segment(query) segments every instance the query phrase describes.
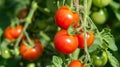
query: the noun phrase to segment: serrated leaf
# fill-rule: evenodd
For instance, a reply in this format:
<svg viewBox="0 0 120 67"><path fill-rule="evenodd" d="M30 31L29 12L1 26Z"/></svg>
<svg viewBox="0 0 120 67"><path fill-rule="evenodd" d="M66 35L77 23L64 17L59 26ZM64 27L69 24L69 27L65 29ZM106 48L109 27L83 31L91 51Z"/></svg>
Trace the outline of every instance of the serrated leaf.
<svg viewBox="0 0 120 67"><path fill-rule="evenodd" d="M119 61L112 55L113 54L108 51L106 51L107 53L110 64L114 67L120 67Z"/></svg>
<svg viewBox="0 0 120 67"><path fill-rule="evenodd" d="M116 47L115 42L113 37L114 36L106 35L103 37L105 41L109 44L108 46L111 50L116 51L118 50L117 45Z"/></svg>
<svg viewBox="0 0 120 67"><path fill-rule="evenodd" d="M58 67L62 67L62 64L63 62L61 58L57 56L53 56L53 57L52 61L55 66Z"/></svg>
<svg viewBox="0 0 120 67"><path fill-rule="evenodd" d="M110 32L110 30L108 29L103 29L102 34L101 32L102 38L108 45L108 48L112 50L113 51L117 51L118 49L116 45L115 44L114 38Z"/></svg>

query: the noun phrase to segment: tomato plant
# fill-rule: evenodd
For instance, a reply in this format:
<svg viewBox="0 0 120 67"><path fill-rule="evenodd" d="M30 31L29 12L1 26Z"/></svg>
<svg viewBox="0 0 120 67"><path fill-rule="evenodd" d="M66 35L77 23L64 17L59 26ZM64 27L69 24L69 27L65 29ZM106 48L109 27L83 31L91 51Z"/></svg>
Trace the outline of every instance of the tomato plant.
<svg viewBox="0 0 120 67"><path fill-rule="evenodd" d="M99 67L103 66L107 63L108 59L107 53L103 50L96 50L98 51L94 51L91 55L92 55L92 60L94 65L98 67Z"/></svg>
<svg viewBox="0 0 120 67"><path fill-rule="evenodd" d="M120 35L119 37L120 31L120 4L119 6L120 2L119 0L46 0L48 1L40 0L0 0L0 54L0 67L76 67L109 67L118 67L120 66L119 62L120 60L119 55L120 57L120 45L119 47L120 41ZM19 29L19 34L17 26L21 26ZM25 35L25 38L21 37ZM44 48L44 53L43 51Z"/></svg>
<svg viewBox="0 0 120 67"><path fill-rule="evenodd" d="M104 7L110 4L111 0L93 0L93 4L98 7Z"/></svg>
<svg viewBox="0 0 120 67"><path fill-rule="evenodd" d="M74 60L72 61L71 61L68 67L84 67L84 66L81 62L80 60Z"/></svg>
<svg viewBox="0 0 120 67"><path fill-rule="evenodd" d="M66 29L73 23L75 27L78 23L79 21L79 16L77 12L72 12L68 6L61 6L56 12L55 17L55 21L58 26L64 29Z"/></svg>
<svg viewBox="0 0 120 67"><path fill-rule="evenodd" d="M23 26L21 25L19 25L15 27L8 27L5 29L4 36L5 38L13 42L14 42L15 39L18 38L21 33L23 29Z"/></svg>
<svg viewBox="0 0 120 67"><path fill-rule="evenodd" d="M41 42L37 39L33 39L34 43L34 46L30 47L26 46L25 43L22 42L20 45L20 48L19 48L21 56L26 60L32 61L38 59L42 54L43 50L43 46Z"/></svg>
<svg viewBox="0 0 120 67"><path fill-rule="evenodd" d="M89 47L93 44L94 40L94 33L92 32L88 33L85 34L87 43L87 47ZM81 34L77 34L77 36L79 44L79 48L82 48L83 50L84 46L84 38L85 40L84 35L82 32Z"/></svg>
<svg viewBox="0 0 120 67"><path fill-rule="evenodd" d="M60 52L64 54L69 54L75 51L75 50L78 46L78 41L76 36L69 35L67 32L67 30L62 30L58 32L57 33L54 38L54 44L56 49Z"/></svg>

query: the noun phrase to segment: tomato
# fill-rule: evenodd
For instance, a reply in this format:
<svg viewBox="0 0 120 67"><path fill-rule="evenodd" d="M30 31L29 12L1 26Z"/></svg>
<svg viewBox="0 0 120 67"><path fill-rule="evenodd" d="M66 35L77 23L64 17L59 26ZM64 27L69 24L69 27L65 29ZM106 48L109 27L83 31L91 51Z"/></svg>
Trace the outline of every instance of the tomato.
<svg viewBox="0 0 120 67"><path fill-rule="evenodd" d="M94 51L91 55L93 63L95 66L96 67L100 67L104 66L107 62L108 60L107 53L103 50L96 50L98 51Z"/></svg>
<svg viewBox="0 0 120 67"><path fill-rule="evenodd" d="M98 11L96 11L91 14L91 17L93 21L97 24L104 24L106 22L107 18L107 11L105 9L101 9Z"/></svg>
<svg viewBox="0 0 120 67"><path fill-rule="evenodd" d="M98 7L104 7L110 4L111 0L93 0L93 4Z"/></svg>
<svg viewBox="0 0 120 67"><path fill-rule="evenodd" d="M78 46L78 41L76 36L69 35L67 32L67 30L62 30L58 32L57 33L54 38L54 45L56 49L60 52L64 54L69 54L73 52L74 50L75 52L75 50Z"/></svg>
<svg viewBox="0 0 120 67"><path fill-rule="evenodd" d="M64 29L66 29L73 23L75 27L78 23L79 21L79 16L77 12L73 12L68 8L70 7L65 6L61 6L56 12L55 17L55 21L58 26Z"/></svg>
<svg viewBox="0 0 120 67"><path fill-rule="evenodd" d="M82 62L78 60L74 60L71 62L70 63L68 67L83 67L85 66L81 63Z"/></svg>
<svg viewBox="0 0 120 67"><path fill-rule="evenodd" d="M21 33L23 29L23 26L21 25L19 25L15 27L8 27L6 28L4 33L4 37L12 42L14 42L15 39L18 38Z"/></svg>
<svg viewBox="0 0 120 67"><path fill-rule="evenodd" d="M1 56L5 59L11 58L10 50L7 48L2 48L1 52Z"/></svg>
<svg viewBox="0 0 120 67"><path fill-rule="evenodd" d="M24 8L26 9L23 9L19 11L17 16L19 19L23 19L27 16L28 12L28 9Z"/></svg>
<svg viewBox="0 0 120 67"><path fill-rule="evenodd" d="M36 67L35 63L28 63L26 67Z"/></svg>
<svg viewBox="0 0 120 67"><path fill-rule="evenodd" d="M91 46L93 44L94 40L94 33L92 32L88 33L86 33L86 35L87 47ZM78 47L82 49L84 48L84 33L80 33L82 34L77 34L78 41L79 43Z"/></svg>
<svg viewBox="0 0 120 67"><path fill-rule="evenodd" d="M20 48L19 48L21 56L26 60L31 61L38 59L42 54L43 50L43 47L41 42L37 39L32 39L34 42L34 46L33 47L29 47L24 44L23 41L20 45Z"/></svg>

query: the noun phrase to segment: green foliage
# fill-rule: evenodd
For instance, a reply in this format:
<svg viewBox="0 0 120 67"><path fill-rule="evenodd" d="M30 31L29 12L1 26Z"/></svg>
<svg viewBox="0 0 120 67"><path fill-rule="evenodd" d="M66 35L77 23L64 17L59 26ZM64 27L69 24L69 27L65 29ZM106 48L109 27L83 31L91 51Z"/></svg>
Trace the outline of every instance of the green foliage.
<svg viewBox="0 0 120 67"><path fill-rule="evenodd" d="M108 51L107 52L108 57L110 64L114 67L119 67L120 65L118 60Z"/></svg>

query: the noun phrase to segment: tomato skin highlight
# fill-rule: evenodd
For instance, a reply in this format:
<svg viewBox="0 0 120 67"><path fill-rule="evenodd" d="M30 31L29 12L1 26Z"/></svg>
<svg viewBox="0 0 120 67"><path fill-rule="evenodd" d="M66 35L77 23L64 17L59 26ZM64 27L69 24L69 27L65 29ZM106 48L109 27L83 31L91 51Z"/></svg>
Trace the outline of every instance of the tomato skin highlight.
<svg viewBox="0 0 120 67"><path fill-rule="evenodd" d="M74 60L71 62L70 63L68 67L84 67L84 65L78 60Z"/></svg>
<svg viewBox="0 0 120 67"><path fill-rule="evenodd" d="M94 40L94 33L92 32L88 33L86 33L86 35L87 47L89 47L93 44ZM80 33L82 34L78 34L77 36L79 44L78 47L82 49L84 48L84 33Z"/></svg>
<svg viewBox="0 0 120 67"><path fill-rule="evenodd" d="M41 42L37 39L33 39L34 43L34 47L28 48L30 47L28 47L22 42L20 45L20 50L19 48L21 56L26 60L31 61L38 59L42 54L43 50L43 47Z"/></svg>
<svg viewBox="0 0 120 67"><path fill-rule="evenodd" d="M18 27L8 27L6 28L4 33L4 37L12 42L14 42L15 39L18 38L21 33L23 29L23 26L21 25L16 26Z"/></svg>
<svg viewBox="0 0 120 67"><path fill-rule="evenodd" d="M75 50L78 46L78 40L76 36L69 35L67 32L67 30L62 30L58 32L57 33L54 38L54 45L56 49L57 50L61 53L65 54L69 54L75 51Z"/></svg>
<svg viewBox="0 0 120 67"><path fill-rule="evenodd" d="M67 29L73 22L74 26L78 26L77 25L79 21L79 14L77 12L73 12L68 8L70 7L65 6L61 6L57 11L55 15L55 21L58 26L64 29Z"/></svg>

